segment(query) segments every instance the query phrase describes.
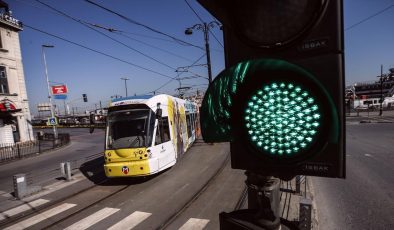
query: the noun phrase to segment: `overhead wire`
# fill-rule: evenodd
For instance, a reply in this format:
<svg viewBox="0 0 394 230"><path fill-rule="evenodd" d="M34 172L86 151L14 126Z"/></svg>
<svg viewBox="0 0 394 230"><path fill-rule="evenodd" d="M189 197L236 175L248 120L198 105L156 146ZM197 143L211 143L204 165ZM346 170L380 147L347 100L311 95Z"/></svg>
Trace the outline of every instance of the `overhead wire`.
<svg viewBox="0 0 394 230"><path fill-rule="evenodd" d="M26 27L36 31L58 39L77 46L88 50L102 55L113 59L127 64L146 71L168 78L172 80L175 80L176 78L167 75L148 68L144 67L128 61L122 59L103 52L86 46L69 40L54 34L47 32L24 23L24 27Z"/></svg>
<svg viewBox="0 0 394 230"><path fill-rule="evenodd" d="M170 38L179 43L179 44L186 45L201 49L202 50L204 50L204 48L190 43L177 38L166 33L160 31L144 24L136 21L119 13L112 10L99 4L94 2L90 0L85 0L86 2L102 9L106 11L116 15L129 22L130 23L140 26L151 31L162 35Z"/></svg>
<svg viewBox="0 0 394 230"><path fill-rule="evenodd" d="M177 79L182 73L183 75L183 72L181 72L177 77L177 78L173 79L170 80L166 82L162 85L156 89L151 91L145 94L154 93L158 91L166 86L172 82L172 81L177 80ZM202 58L206 56L205 52L204 54L191 64L191 66L192 66L199 62Z"/></svg>
<svg viewBox="0 0 394 230"><path fill-rule="evenodd" d="M346 28L345 31L349 30L369 20L379 15L393 7L394 7L394 4L391 5L381 10L370 16L369 16L366 18Z"/></svg>
<svg viewBox="0 0 394 230"><path fill-rule="evenodd" d="M112 28L106 27L96 24L84 21L84 23L91 25L91 26L99 28L124 37L133 41L135 41L137 42L156 49L166 53L184 60L191 61L193 61L192 60L174 53L172 52L161 48L150 44L142 41L138 39L136 39L124 34L126 32L124 31ZM166 41L168 41L167 39Z"/></svg>
<svg viewBox="0 0 394 230"><path fill-rule="evenodd" d="M199 15L189 3L187 0L184 0L185 2L188 6L190 8L200 21L201 23L205 23L201 17ZM221 46L224 48L223 44L221 43L212 31L208 29L208 31L220 45Z"/></svg>
<svg viewBox="0 0 394 230"><path fill-rule="evenodd" d="M115 42L124 46L129 49L142 55L147 58L156 62L173 70L175 70L175 68L169 65L138 50L116 39L111 37L104 33L94 28L87 24L83 21L75 18L55 8L50 5L43 2L39 0L34 0L37 2L38 2L43 5L70 19L81 24L86 27L102 35Z"/></svg>

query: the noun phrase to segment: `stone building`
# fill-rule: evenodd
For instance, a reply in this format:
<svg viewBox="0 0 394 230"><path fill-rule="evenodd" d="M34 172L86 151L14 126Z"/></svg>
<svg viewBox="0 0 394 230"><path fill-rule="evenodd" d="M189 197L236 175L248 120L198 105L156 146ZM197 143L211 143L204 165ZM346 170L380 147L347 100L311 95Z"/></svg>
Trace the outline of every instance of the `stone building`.
<svg viewBox="0 0 394 230"><path fill-rule="evenodd" d="M35 140L34 139L31 123L31 117L29 107L24 75L21 52L19 37L19 32L23 31L23 26L21 22L12 17L12 13L9 9L7 3L0 1L0 144L23 142Z"/></svg>

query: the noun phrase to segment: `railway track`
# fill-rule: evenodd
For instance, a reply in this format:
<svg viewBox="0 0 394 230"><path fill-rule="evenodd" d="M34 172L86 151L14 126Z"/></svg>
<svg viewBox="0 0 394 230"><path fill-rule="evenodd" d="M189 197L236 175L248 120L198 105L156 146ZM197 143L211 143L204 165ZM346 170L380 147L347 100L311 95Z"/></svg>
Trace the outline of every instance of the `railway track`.
<svg viewBox="0 0 394 230"><path fill-rule="evenodd" d="M19 222L28 220L33 215L39 213L43 213L48 210L55 209L60 205L66 203L71 203L73 198L80 197L88 197L92 194L96 194L98 190L102 191L103 195L94 199L66 215L64 215L58 218L52 218L51 222L43 226L40 225L40 228L51 229L57 229L74 219L80 218L87 210L92 209L100 205L113 202L114 199L119 196L124 196L124 194L137 194L142 192L137 189L135 189L133 185L140 184L151 184L143 189L152 189L155 184L162 179L160 174L151 178L137 179L139 180L123 185L116 184L116 179L114 185L115 186L106 186L112 183L109 179L105 179L88 188L78 192L70 196L35 209L29 213L24 214L11 219L1 224L3 226L13 226ZM195 203L197 199L201 196L208 187L212 185L217 177L221 174L223 170L229 162L230 158L228 153L220 163L219 167L216 167L213 175L191 196L174 211L159 223L155 223L154 229L166 229L189 207ZM237 206L242 206L242 202L244 202L246 192L244 192L237 203ZM182 160L180 165L179 164L174 167L182 167ZM131 195L130 199L134 199Z"/></svg>

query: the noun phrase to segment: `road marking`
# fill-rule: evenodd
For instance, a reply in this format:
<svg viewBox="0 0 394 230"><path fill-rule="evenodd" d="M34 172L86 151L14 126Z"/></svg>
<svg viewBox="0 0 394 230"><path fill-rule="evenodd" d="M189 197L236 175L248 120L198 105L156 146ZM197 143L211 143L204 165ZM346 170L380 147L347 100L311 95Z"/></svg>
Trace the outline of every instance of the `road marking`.
<svg viewBox="0 0 394 230"><path fill-rule="evenodd" d="M82 174L74 177L73 180L65 182L63 181L57 182L51 185L50 185L43 187L43 191L29 197L24 198L23 201L30 201L37 198L44 196L69 186L85 179Z"/></svg>
<svg viewBox="0 0 394 230"><path fill-rule="evenodd" d="M0 190L0 195L7 198L13 197L12 196L9 192L1 191Z"/></svg>
<svg viewBox="0 0 394 230"><path fill-rule="evenodd" d="M372 157L372 155L368 154L363 154L367 157Z"/></svg>
<svg viewBox="0 0 394 230"><path fill-rule="evenodd" d="M1 213L0 214L0 220L3 220L10 217L23 212L26 211L31 210L39 206L48 202L49 202L49 200L41 199L37 199L37 200L29 202L26 204L21 205L17 207L10 209Z"/></svg>
<svg viewBox="0 0 394 230"><path fill-rule="evenodd" d="M122 230L131 229L138 225L138 224L142 222L150 216L153 214L144 212L137 211L135 211L135 212L123 219L121 221L114 225L109 228L108 230Z"/></svg>
<svg viewBox="0 0 394 230"><path fill-rule="evenodd" d="M208 224L209 220L205 219L190 218L184 225L179 228L179 230L198 230L202 229Z"/></svg>
<svg viewBox="0 0 394 230"><path fill-rule="evenodd" d="M25 229L42 221L51 218L51 217L56 215L73 207L77 205L75 204L65 203L63 204L39 214L20 222L13 225L9 227L4 229L5 230L19 230Z"/></svg>
<svg viewBox="0 0 394 230"><path fill-rule="evenodd" d="M65 230L83 230L88 228L102 220L120 210L121 209L109 208L104 208L87 217L81 220L66 228Z"/></svg>

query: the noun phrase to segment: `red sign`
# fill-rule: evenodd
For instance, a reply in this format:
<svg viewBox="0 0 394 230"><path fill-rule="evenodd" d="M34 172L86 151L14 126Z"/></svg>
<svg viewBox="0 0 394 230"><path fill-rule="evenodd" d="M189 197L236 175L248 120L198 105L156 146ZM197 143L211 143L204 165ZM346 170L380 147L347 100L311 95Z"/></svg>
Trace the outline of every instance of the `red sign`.
<svg viewBox="0 0 394 230"><path fill-rule="evenodd" d="M52 90L52 94L55 95L63 94L67 94L68 90L66 85L54 85L56 86L51 86Z"/></svg>

